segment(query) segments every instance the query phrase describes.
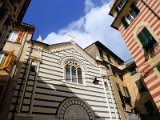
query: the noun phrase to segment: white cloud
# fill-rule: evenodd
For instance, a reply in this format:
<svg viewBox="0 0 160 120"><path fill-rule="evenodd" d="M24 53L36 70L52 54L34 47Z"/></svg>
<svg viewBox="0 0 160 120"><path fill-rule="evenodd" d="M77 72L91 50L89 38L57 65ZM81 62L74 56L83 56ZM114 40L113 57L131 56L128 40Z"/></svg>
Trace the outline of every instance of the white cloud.
<svg viewBox="0 0 160 120"><path fill-rule="evenodd" d="M102 6L98 7L96 7L92 0L87 0L85 1L86 15L81 17L77 20L69 24L68 26L61 29L56 33L54 32L49 33L47 37L45 38L43 42L50 44L58 43L63 42L70 41L72 38L67 35L71 35L76 37L76 39L72 39L83 48L94 42L98 40L124 60L126 60L130 58L131 57L121 36L119 31L117 31L114 29L110 27L111 23L113 22L113 18L112 17L108 15L109 11L109 4L105 3L105 0L101 0L101 1L103 4Z"/></svg>
<svg viewBox="0 0 160 120"><path fill-rule="evenodd" d="M91 9L95 7L95 6L92 0L85 0L85 11L86 13L90 11Z"/></svg>

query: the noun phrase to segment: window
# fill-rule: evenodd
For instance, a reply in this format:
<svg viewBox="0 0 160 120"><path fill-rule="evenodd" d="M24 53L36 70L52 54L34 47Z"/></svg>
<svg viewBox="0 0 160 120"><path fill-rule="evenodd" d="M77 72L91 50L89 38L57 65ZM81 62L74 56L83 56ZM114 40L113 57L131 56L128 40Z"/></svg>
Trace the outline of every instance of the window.
<svg viewBox="0 0 160 120"><path fill-rule="evenodd" d="M135 4L134 2L131 6L131 10L128 15L124 16L121 20L122 24L124 27L125 28L126 28L130 25L129 24L133 23L132 22L139 13L140 11Z"/></svg>
<svg viewBox="0 0 160 120"><path fill-rule="evenodd" d="M112 67L112 72L115 77L116 75L116 73Z"/></svg>
<svg viewBox="0 0 160 120"><path fill-rule="evenodd" d="M127 87L123 87L125 92L126 97L130 98L130 95Z"/></svg>
<svg viewBox="0 0 160 120"><path fill-rule="evenodd" d="M23 35L24 35L24 32L20 31L19 32L17 31L13 31L10 35L8 39L8 41L17 42L17 43L21 43Z"/></svg>
<svg viewBox="0 0 160 120"><path fill-rule="evenodd" d="M7 55L5 54L0 54L0 69L3 69L8 67L11 61L14 54L14 50L12 51Z"/></svg>
<svg viewBox="0 0 160 120"><path fill-rule="evenodd" d="M158 66L157 64L157 69L160 73L160 64Z"/></svg>
<svg viewBox="0 0 160 120"><path fill-rule="evenodd" d="M0 85L0 103L2 99L4 94L4 90L5 86L4 85Z"/></svg>
<svg viewBox="0 0 160 120"><path fill-rule="evenodd" d="M146 89L143 84L141 80L142 79L138 80L137 79L136 84L138 89L140 93L145 91Z"/></svg>
<svg viewBox="0 0 160 120"><path fill-rule="evenodd" d="M150 117L151 116L155 116L156 114L156 112L153 105L151 101L146 101L148 102L144 103L144 107L145 106L147 111Z"/></svg>
<svg viewBox="0 0 160 120"><path fill-rule="evenodd" d="M122 0L119 4L119 5L115 7L115 10L117 14L118 14L126 2L128 0Z"/></svg>
<svg viewBox="0 0 160 120"><path fill-rule="evenodd" d="M129 22L128 24L126 17L124 17L121 19L122 25L123 23L124 28L127 28L129 26Z"/></svg>
<svg viewBox="0 0 160 120"><path fill-rule="evenodd" d="M1 18L5 15L5 11L6 11L1 5L0 9L1 13L0 11L0 18Z"/></svg>
<svg viewBox="0 0 160 120"><path fill-rule="evenodd" d="M121 93L121 91L120 87L118 83L116 83L116 84L118 91L120 91Z"/></svg>
<svg viewBox="0 0 160 120"><path fill-rule="evenodd" d="M2 68L4 64L6 59L6 55L4 54L0 54L0 68Z"/></svg>
<svg viewBox="0 0 160 120"><path fill-rule="evenodd" d="M129 71L131 74L131 75L135 75L133 74L137 73L136 66L135 68L134 66L130 68Z"/></svg>
<svg viewBox="0 0 160 120"><path fill-rule="evenodd" d="M106 83L108 82L104 82L104 84L107 91L109 88L108 84Z"/></svg>
<svg viewBox="0 0 160 120"><path fill-rule="evenodd" d="M122 81L123 79L123 75L120 75L119 73L119 77Z"/></svg>
<svg viewBox="0 0 160 120"><path fill-rule="evenodd" d="M18 35L18 31L15 31L11 33L8 40L14 42L17 40Z"/></svg>
<svg viewBox="0 0 160 120"><path fill-rule="evenodd" d="M126 19L129 25L131 22L132 22L137 15L135 11L131 10L131 12L125 17L128 19Z"/></svg>
<svg viewBox="0 0 160 120"><path fill-rule="evenodd" d="M36 72L37 70L37 66L35 65L31 65L30 71L32 72Z"/></svg>
<svg viewBox="0 0 160 120"><path fill-rule="evenodd" d="M157 43L155 39L151 34L145 26L140 33L137 35L139 36L137 36L141 43L143 48L144 48L145 51L148 51L149 50Z"/></svg>
<svg viewBox="0 0 160 120"><path fill-rule="evenodd" d="M81 85L83 83L82 78L82 72L80 68L77 69L78 73L78 81Z"/></svg>
<svg viewBox="0 0 160 120"><path fill-rule="evenodd" d="M109 54L107 54L108 61L112 63L111 58Z"/></svg>
<svg viewBox="0 0 160 120"><path fill-rule="evenodd" d="M110 70L110 69L109 65L105 64L105 65L108 70Z"/></svg>
<svg viewBox="0 0 160 120"><path fill-rule="evenodd" d="M103 59L103 57L104 59L103 54L102 50L99 49L100 58Z"/></svg>
<svg viewBox="0 0 160 120"><path fill-rule="evenodd" d="M69 81L70 81L71 77L70 79L70 66L68 65L67 64L65 68L66 74L66 80Z"/></svg>
<svg viewBox="0 0 160 120"><path fill-rule="evenodd" d="M125 111L126 107L125 102L123 98L124 98L121 91L120 87L118 83L116 83L116 84L118 91L122 104L122 105Z"/></svg>
<svg viewBox="0 0 160 120"><path fill-rule="evenodd" d="M65 67L65 75L66 81L69 81L70 82L83 84L82 77L82 71L79 64L77 62L73 61L67 61Z"/></svg>

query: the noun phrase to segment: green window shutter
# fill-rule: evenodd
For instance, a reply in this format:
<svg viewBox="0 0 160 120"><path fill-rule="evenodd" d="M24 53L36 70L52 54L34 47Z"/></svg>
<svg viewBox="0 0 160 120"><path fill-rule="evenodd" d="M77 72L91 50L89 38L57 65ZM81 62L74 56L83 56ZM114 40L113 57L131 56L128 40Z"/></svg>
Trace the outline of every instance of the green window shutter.
<svg viewBox="0 0 160 120"><path fill-rule="evenodd" d="M140 80L137 80L136 83L138 89L140 90L141 89L141 85Z"/></svg>
<svg viewBox="0 0 160 120"><path fill-rule="evenodd" d="M138 37L144 49L148 50L149 49L156 43L156 41L153 37L151 33L150 33L146 27L144 27L140 33L139 33L137 37Z"/></svg>
<svg viewBox="0 0 160 120"><path fill-rule="evenodd" d="M144 36L142 31L138 34L137 38L138 37L142 45L144 46L146 40L147 40L145 36Z"/></svg>
<svg viewBox="0 0 160 120"><path fill-rule="evenodd" d="M157 69L160 73L160 64L158 66L157 64Z"/></svg>
<svg viewBox="0 0 160 120"><path fill-rule="evenodd" d="M144 46L145 48L152 40L152 36L149 31L148 31L146 27L144 27L142 31L143 35L144 36L146 40Z"/></svg>
<svg viewBox="0 0 160 120"><path fill-rule="evenodd" d="M135 3L134 2L131 6L132 9L137 15L140 11L138 7L137 7Z"/></svg>
<svg viewBox="0 0 160 120"><path fill-rule="evenodd" d="M120 87L118 83L116 83L116 84L118 91L121 91Z"/></svg>
<svg viewBox="0 0 160 120"><path fill-rule="evenodd" d="M122 24L123 24L124 28L127 28L129 25L124 16L121 20Z"/></svg>
<svg viewBox="0 0 160 120"><path fill-rule="evenodd" d="M135 67L131 67L129 70L131 74L132 75L136 73L137 73L137 71Z"/></svg>
<svg viewBox="0 0 160 120"><path fill-rule="evenodd" d="M126 97L130 98L130 94L128 88L127 87L123 87L125 92Z"/></svg>

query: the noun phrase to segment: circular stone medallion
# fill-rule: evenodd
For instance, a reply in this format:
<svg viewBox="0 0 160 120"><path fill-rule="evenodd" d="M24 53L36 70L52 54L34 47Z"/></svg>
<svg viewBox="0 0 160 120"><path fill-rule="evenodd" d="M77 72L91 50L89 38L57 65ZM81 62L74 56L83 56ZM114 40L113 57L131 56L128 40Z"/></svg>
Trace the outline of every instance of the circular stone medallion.
<svg viewBox="0 0 160 120"><path fill-rule="evenodd" d="M94 115L92 110L88 104L81 100L77 98L70 98L66 100L60 105L58 112L58 114L59 120L94 120Z"/></svg>

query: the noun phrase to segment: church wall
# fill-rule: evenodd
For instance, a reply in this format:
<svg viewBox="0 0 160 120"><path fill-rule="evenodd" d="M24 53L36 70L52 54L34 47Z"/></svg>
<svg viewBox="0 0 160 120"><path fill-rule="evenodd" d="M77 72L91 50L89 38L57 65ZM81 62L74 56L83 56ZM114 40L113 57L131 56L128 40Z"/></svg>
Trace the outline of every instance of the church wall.
<svg viewBox="0 0 160 120"><path fill-rule="evenodd" d="M33 60L29 60L30 50L29 47L26 56L26 62L22 67L18 85L17 84L16 90L8 119L14 116L16 120L21 119L34 120L38 119L39 120L44 120L44 118L48 120L53 119L57 119L58 110L63 101L69 98L78 98L82 100L91 107L92 110L96 119L106 119L106 120L112 116L113 119L119 118L115 100L112 91L113 91L108 80L108 89L105 94L104 90L102 80L100 73L100 68L93 59L86 55L76 47L73 44L66 49L58 50L53 52L45 50L40 50L41 54L41 61ZM84 84L71 83L65 80L63 58L67 58L72 59L78 60L83 68L82 73L83 77L82 77ZM99 77L100 83L94 86L93 81L95 77ZM31 64L35 65L37 69L35 73L28 70L33 66ZM16 99L18 99L17 108L15 103ZM18 113L14 113L15 107Z"/></svg>

